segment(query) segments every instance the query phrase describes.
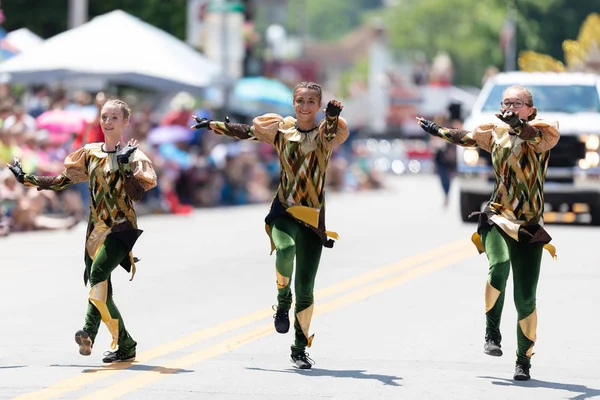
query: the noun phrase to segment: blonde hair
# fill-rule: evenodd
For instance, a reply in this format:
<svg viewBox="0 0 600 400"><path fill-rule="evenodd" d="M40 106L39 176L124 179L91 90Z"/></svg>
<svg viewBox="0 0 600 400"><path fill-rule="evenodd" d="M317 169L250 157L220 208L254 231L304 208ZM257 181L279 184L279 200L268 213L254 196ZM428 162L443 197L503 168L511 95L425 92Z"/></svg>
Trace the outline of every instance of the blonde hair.
<svg viewBox="0 0 600 400"><path fill-rule="evenodd" d="M322 89L320 85L316 83L312 82L300 82L295 86L293 92L294 98L295 100L297 90L304 88L315 91L317 94L317 96L320 104L322 101Z"/></svg>
<svg viewBox="0 0 600 400"><path fill-rule="evenodd" d="M124 119L127 120L129 119L131 114L131 110L128 104L125 102L119 99L109 99L104 105L104 106L109 105L111 105L119 107L123 113Z"/></svg>
<svg viewBox="0 0 600 400"><path fill-rule="evenodd" d="M526 88L524 86L518 85L511 85L505 89L503 93L505 93L510 90L514 89L520 91L523 95L526 104L533 109L533 110L532 114L528 117L529 122L530 121L536 118L537 114L537 109L534 105L532 93Z"/></svg>

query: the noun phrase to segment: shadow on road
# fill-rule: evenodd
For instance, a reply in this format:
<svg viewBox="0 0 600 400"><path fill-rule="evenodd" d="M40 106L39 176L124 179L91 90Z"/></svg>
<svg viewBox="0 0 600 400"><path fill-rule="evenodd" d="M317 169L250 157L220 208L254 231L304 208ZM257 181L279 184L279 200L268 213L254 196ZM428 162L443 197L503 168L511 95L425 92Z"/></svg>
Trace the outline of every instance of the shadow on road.
<svg viewBox="0 0 600 400"><path fill-rule="evenodd" d="M402 386L395 380L401 380L402 378L397 376L374 374L369 374L364 370L333 370L314 368L307 370L296 369L274 370L250 367L246 369L257 371L270 372L291 373L308 376L325 376L337 378L366 379L379 381L385 385L396 386Z"/></svg>
<svg viewBox="0 0 600 400"><path fill-rule="evenodd" d="M495 380L491 384L502 386L516 386L530 388L543 388L561 390L579 394L573 397L569 397L569 400L581 400L590 398L600 396L600 389L591 388L584 385L570 384L555 382L544 381L533 379L529 381L517 381L509 379L486 376L480 376L479 378Z"/></svg>
<svg viewBox="0 0 600 400"><path fill-rule="evenodd" d="M63 365L59 364L49 365L52 367L60 367L83 368L82 373L93 373L105 371L124 370L126 369L136 371L150 371L162 374L176 374L194 372L194 370L168 368L160 366L131 363L123 362L121 363L116 363L103 365L99 367L90 365Z"/></svg>

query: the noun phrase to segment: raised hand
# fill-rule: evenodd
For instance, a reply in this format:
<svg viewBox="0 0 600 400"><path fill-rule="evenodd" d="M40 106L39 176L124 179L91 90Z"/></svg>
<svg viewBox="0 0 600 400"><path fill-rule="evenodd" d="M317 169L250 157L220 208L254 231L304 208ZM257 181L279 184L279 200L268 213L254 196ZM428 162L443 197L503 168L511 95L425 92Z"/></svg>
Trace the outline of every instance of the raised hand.
<svg viewBox="0 0 600 400"><path fill-rule="evenodd" d="M130 139L126 146L118 150L116 154L117 162L120 164L128 164L130 161L130 157L137 149L138 144L137 140ZM120 142L116 145L119 146Z"/></svg>
<svg viewBox="0 0 600 400"><path fill-rule="evenodd" d="M21 166L21 161L17 158L16 157L12 164L6 164L6 165L10 170L13 174L19 183L24 183L25 181L25 172L23 172L23 168Z"/></svg>
<svg viewBox="0 0 600 400"><path fill-rule="evenodd" d="M334 99L328 102L326 109L323 110L326 114L326 115L331 117L335 117L339 116L343 108L343 107L342 103Z"/></svg>
<svg viewBox="0 0 600 400"><path fill-rule="evenodd" d="M440 127L432 121L424 119L420 117L416 118L420 127L426 132L430 134L437 135L439 131Z"/></svg>
<svg viewBox="0 0 600 400"><path fill-rule="evenodd" d="M495 114L495 116L507 124L514 128L520 127L523 125L523 121L519 118L518 114L513 112L514 111L500 109L500 113Z"/></svg>

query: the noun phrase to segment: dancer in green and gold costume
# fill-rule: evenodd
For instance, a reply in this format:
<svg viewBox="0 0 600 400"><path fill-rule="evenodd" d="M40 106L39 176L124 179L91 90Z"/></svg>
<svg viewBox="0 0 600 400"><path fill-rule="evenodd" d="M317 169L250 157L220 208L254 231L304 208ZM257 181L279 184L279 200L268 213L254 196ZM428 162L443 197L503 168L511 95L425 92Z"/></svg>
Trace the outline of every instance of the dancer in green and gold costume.
<svg viewBox="0 0 600 400"><path fill-rule="evenodd" d="M24 173L18 160L9 166L19 182L38 189L61 190L75 183L88 181L91 199L89 221L86 235L84 283L90 282L89 302L83 329L76 332L75 337L81 355L90 355L101 321L105 323L112 337L111 349L116 351L106 353L103 361L108 363L134 360L136 353L136 343L125 328L123 319L112 298L111 272L120 265L134 276L136 268L132 248L142 231L138 229L133 202L140 200L145 192L156 186L157 178L151 162L137 147L137 142L131 139L125 147L120 146L123 130L128 124L131 111L126 103L117 99L107 101L101 111L100 122L105 138L105 143L90 143L70 154L65 161L65 170L59 176L36 176Z"/></svg>
<svg viewBox="0 0 600 400"><path fill-rule="evenodd" d="M324 120L317 124L316 117L322 103L322 89L316 83L302 82L294 88L293 101L296 117L285 117L275 114L268 114L254 118L252 125L213 121L194 117L197 123L193 128L208 128L216 133L239 139L257 140L274 146L278 154L281 168L280 183L269 213L265 219L267 232L271 240L271 252L276 251L276 271L278 298L274 324L278 333L287 333L290 325L288 313L292 303L291 281L295 258L296 264L294 289L296 297L295 306L295 340L291 348L291 360L298 368L305 369L311 368L313 362L305 351L311 345L313 337L309 332L314 306L313 288L323 246L331 248L338 234L325 230L325 176L329 160L335 146L345 142L349 133L345 120L339 117L343 107L339 101L331 100L326 107Z"/></svg>
<svg viewBox="0 0 600 400"><path fill-rule="evenodd" d="M549 243L551 238L543 227L544 185L550 152L559 140L558 123L535 119L537 113L531 93L525 87L512 86L504 90L500 113L495 115L502 121L496 124L491 123L478 126L473 132L469 131L440 127L431 121L418 118L419 125L427 132L459 146L476 147L491 153L492 164L495 172L496 184L490 200L483 212L479 214L479 226L472 238L480 253L486 252L489 262L489 270L485 293L486 320L485 353L494 356L502 356L500 326L506 283L512 265L514 290L514 299L518 314L516 363L514 380L529 380L531 363L537 328L536 293L540 270L542 253L545 247L555 259L555 248Z"/></svg>

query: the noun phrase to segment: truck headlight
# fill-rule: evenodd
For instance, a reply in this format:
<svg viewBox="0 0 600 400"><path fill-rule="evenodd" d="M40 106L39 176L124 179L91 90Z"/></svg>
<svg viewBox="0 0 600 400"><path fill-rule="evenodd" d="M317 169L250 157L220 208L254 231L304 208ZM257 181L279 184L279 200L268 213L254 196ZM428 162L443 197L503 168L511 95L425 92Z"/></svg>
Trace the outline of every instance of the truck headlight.
<svg viewBox="0 0 600 400"><path fill-rule="evenodd" d="M596 135L589 135L585 143L586 143L586 147L589 151L590 150L596 151L600 146L600 138Z"/></svg>
<svg viewBox="0 0 600 400"><path fill-rule="evenodd" d="M593 151L587 151L584 159L580 159L578 164L580 168L584 169L593 168L597 167L600 163L600 156L597 152Z"/></svg>
<svg viewBox="0 0 600 400"><path fill-rule="evenodd" d="M597 167L600 162L600 156L597 152L593 151L588 151L587 153L586 151L586 156L585 160L588 162L591 167Z"/></svg>
<svg viewBox="0 0 600 400"><path fill-rule="evenodd" d="M580 138L581 141L584 142L587 150L595 151L599 149L600 145L600 139L598 135L590 134L588 135L581 135Z"/></svg>
<svg viewBox="0 0 600 400"><path fill-rule="evenodd" d="M479 155L477 150L473 149L466 149L463 153L463 158L464 162L468 165L475 165L478 163L479 159Z"/></svg>

